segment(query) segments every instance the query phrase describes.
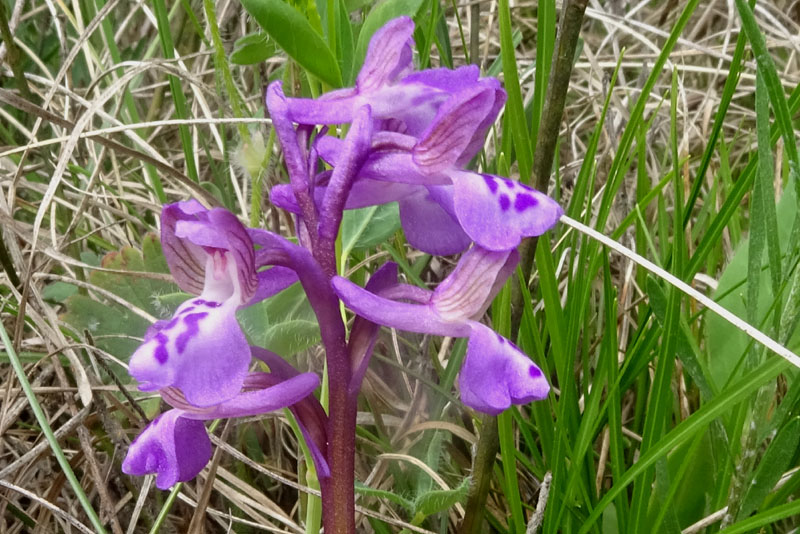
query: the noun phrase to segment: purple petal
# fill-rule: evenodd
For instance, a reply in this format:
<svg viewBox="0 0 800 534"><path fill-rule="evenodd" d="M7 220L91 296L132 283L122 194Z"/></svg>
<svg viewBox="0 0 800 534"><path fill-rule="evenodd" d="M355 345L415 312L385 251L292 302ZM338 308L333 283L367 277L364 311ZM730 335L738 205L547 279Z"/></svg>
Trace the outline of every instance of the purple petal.
<svg viewBox="0 0 800 534"><path fill-rule="evenodd" d="M266 105L283 152L286 165L292 183L295 188L304 189L308 187L309 180L304 152L298 141L298 134L291 121L290 101L295 100L286 98L282 90L282 85L279 80L269 85L266 92Z"/></svg>
<svg viewBox="0 0 800 534"><path fill-rule="evenodd" d="M414 160L409 146L390 146L379 140L373 143L372 149L359 172L359 179L423 185L445 185L451 183L447 175L427 175ZM324 160L334 166L338 165L343 144L341 140L329 136L318 141L317 146L321 156ZM414 139L407 136L401 136L410 139Z"/></svg>
<svg viewBox="0 0 800 534"><path fill-rule="evenodd" d="M449 96L445 91L422 83L408 83L404 81L398 84L384 86L378 89L361 92L354 89L348 89L330 92L317 99L291 98L286 99L287 116L295 122L302 124L338 124L352 122L357 110L365 105L369 105L372 110L373 119L382 120L391 120L401 133L417 136L421 134L434 118L438 109Z"/></svg>
<svg viewBox="0 0 800 534"><path fill-rule="evenodd" d="M325 191L320 213L319 226L319 234L321 238L336 241L347 197L360 169L366 158L371 144L372 130L371 110L368 105L358 110L346 137L341 155L331 175L328 186Z"/></svg>
<svg viewBox="0 0 800 534"><path fill-rule="evenodd" d="M401 200L419 191L419 186L407 184L384 182L366 179L362 180L358 179L353 185L347 198L345 209L357 209L370 206L387 204L388 203Z"/></svg>
<svg viewBox="0 0 800 534"><path fill-rule="evenodd" d="M415 195L404 198L399 202L401 222L408 242L416 248L425 252L436 255L450 255L460 253L468 247L471 241L469 236L462 230L460 225L435 197L438 188L420 188Z"/></svg>
<svg viewBox="0 0 800 534"><path fill-rule="evenodd" d="M301 98L290 98L286 100L287 115L293 121L300 124L316 125L321 124L342 124L352 121L354 110L365 101L358 94L354 87L330 92L317 99Z"/></svg>
<svg viewBox="0 0 800 534"><path fill-rule="evenodd" d="M436 289L431 299L431 303L441 317L453 321L464 321L470 319L477 319L483 314L493 298L493 291L500 288L512 271L518 259L517 253L509 251L494 252L475 246L461 257L456 267ZM497 275L501 273L505 276L501 279Z"/></svg>
<svg viewBox="0 0 800 534"><path fill-rule="evenodd" d="M277 184L270 189L269 196L270 202L275 206L295 214L299 214L301 210L298 204L292 188L289 184Z"/></svg>
<svg viewBox="0 0 800 534"><path fill-rule="evenodd" d="M207 210L196 200L189 201L166 205L162 208L161 219L161 241L165 257L173 277L180 288L184 291L197 295L202 292L205 281L205 271L208 255L201 247L176 236L175 231L176 224L183 220L195 220L195 213L202 213Z"/></svg>
<svg viewBox="0 0 800 534"><path fill-rule="evenodd" d="M317 469L318 477L325 478L330 477L330 469L322 451L326 451L328 446L327 435L327 416L320 403L313 395L309 395L297 403L290 407L300 427ZM263 348L255 346L251 348L254 356L264 362L270 367L271 375L283 380L299 375L299 372L280 356ZM265 373L257 373L261 376Z"/></svg>
<svg viewBox="0 0 800 534"><path fill-rule="evenodd" d="M401 83L408 84L420 84L452 94L462 90L467 87L478 82L480 74L479 68L475 65L467 65L454 69L442 68L430 69L414 72L403 78Z"/></svg>
<svg viewBox="0 0 800 534"><path fill-rule="evenodd" d="M381 326L362 317L356 316L348 342L348 350L353 371L349 390L353 396L358 394L365 373ZM371 275L365 289L374 294L379 294L383 291L397 284L397 263L387 262Z"/></svg>
<svg viewBox="0 0 800 534"><path fill-rule="evenodd" d="M470 327L465 323L455 323L444 321L430 305L412 304L397 302L378 296L364 289L344 278L336 276L332 282L335 291L343 302L358 315L374 323L387 326L406 331L456 337L464 337L469 335Z"/></svg>
<svg viewBox="0 0 800 534"><path fill-rule="evenodd" d="M283 267L271 267L273 268L258 272L258 287L255 293L247 305L251 305L275 295L298 281L298 277L293 270Z"/></svg>
<svg viewBox="0 0 800 534"><path fill-rule="evenodd" d="M194 298L181 305L172 320L155 325L150 337L133 353L129 365L129 373L140 383L140 390L149 391L170 387L175 387L181 390L190 404L200 407L215 405L232 398L239 393L251 358L249 345L235 317L236 307L232 302L209 301L203 298Z"/></svg>
<svg viewBox="0 0 800 534"><path fill-rule="evenodd" d="M454 207L456 215L464 231L480 246L489 250L508 250L518 246L522 238L540 235L553 227L564 212L556 202L545 195L518 182L494 176L465 172L451 172L450 176L454 185Z"/></svg>
<svg viewBox="0 0 800 534"><path fill-rule="evenodd" d="M257 387L258 389L242 392L232 398L195 415L188 412L185 417L201 419L208 419L242 417L259 415L288 407L301 401L315 390L319 385L319 377L314 373L303 373L266 387L254 380L252 374L243 383L244 387ZM267 373L254 373L259 376Z"/></svg>
<svg viewBox="0 0 800 534"><path fill-rule="evenodd" d="M193 221L183 220L176 223L174 232L176 237L181 238L203 248L207 253L207 257L212 258L214 267L213 272L207 265L203 295L208 292L211 284L233 284L233 291L240 294L240 303L247 302L257 290L258 282L254 261L253 242L249 239L246 229L233 214L221 207L210 210L199 220ZM214 295L214 299L222 299L223 295ZM233 266L227 263L232 260Z"/></svg>
<svg viewBox="0 0 800 534"><path fill-rule="evenodd" d="M484 144L487 131L495 121L499 113L506 101L507 95L500 85L499 81L494 78L483 78L480 83L494 92L494 99L491 108L481 121L474 133L472 138L456 162L457 166L462 167L466 166L475 155L480 151Z"/></svg>
<svg viewBox="0 0 800 534"><path fill-rule="evenodd" d="M413 148L413 161L428 175L444 171L452 167L472 141L474 135L492 109L495 101L495 92L494 88L477 85L456 93L441 106L434 121L423 134L421 141Z"/></svg>
<svg viewBox="0 0 800 534"><path fill-rule="evenodd" d="M409 17L400 17L390 21L374 33L370 41L364 63L358 76L356 84L359 92L366 92L376 90L385 85L392 83L411 68L412 58L411 46L414 23Z"/></svg>
<svg viewBox="0 0 800 534"><path fill-rule="evenodd" d="M419 191L419 186L408 184L387 182L368 179L358 179L353 183L346 200L345 209L357 209L377 205L381 205L400 200ZM300 210L293 192L290 186L286 184L279 184L272 187L270 194L270 201L275 205L292 213L299 214ZM326 186L317 185L315 189L315 195L319 205L326 191Z"/></svg>
<svg viewBox="0 0 800 534"><path fill-rule="evenodd" d="M169 410L152 421L131 444L125 459L122 464L122 470L125 474L140 476L148 474L156 474L156 486L164 491L177 483L190 480L196 476L208 462L211 456L211 443L202 422L181 417L183 413L179 410Z"/></svg>
<svg viewBox="0 0 800 534"><path fill-rule="evenodd" d="M480 323L473 322L465 360L459 375L459 386L463 403L481 412L497 415L512 404L526 404L532 401L546 398L549 391L549 384L538 367L511 342Z"/></svg>
<svg viewBox="0 0 800 534"><path fill-rule="evenodd" d="M166 259L176 281L183 290L196 294L213 292L213 299L222 300L237 294L240 303L249 299L256 289L258 281L255 270L253 246L244 227L233 214L223 208L206 209L195 200L165 206L162 212L162 240Z"/></svg>

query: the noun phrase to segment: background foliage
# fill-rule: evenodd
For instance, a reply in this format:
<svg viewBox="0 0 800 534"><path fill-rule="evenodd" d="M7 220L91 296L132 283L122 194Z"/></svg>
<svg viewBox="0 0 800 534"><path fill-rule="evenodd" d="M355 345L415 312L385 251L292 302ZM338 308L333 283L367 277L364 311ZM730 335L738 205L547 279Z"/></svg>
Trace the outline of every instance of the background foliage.
<svg viewBox="0 0 800 534"><path fill-rule="evenodd" d="M519 285L521 307L512 308L516 287L507 286L492 307L491 321L543 367L555 386L549 400L505 412L497 419L499 454L483 471L475 461L490 422L462 408L452 387L465 348L463 342L384 331L365 385L358 430L357 497L364 532L458 532L466 515L487 532L796 532L800 515L800 388L796 368L619 251L629 248L699 290L796 353L800 347L800 237L798 133L800 100L800 3L785 1L705 1L589 2L575 56L548 189L572 217L614 239L611 249L563 224L537 243L531 285ZM72 1L2 0L0 54L0 218L2 225L0 296L4 342L0 362L0 532L318 532L319 504L287 416L226 423L215 430L219 447L209 469L167 494L152 488L152 480L124 477L119 466L130 439L160 407L126 378L125 363L151 321L168 316L184 297L170 281L156 235L159 204L192 196L221 203L252 224L279 231L292 223L265 200L269 186L286 179L261 98L267 81L283 78L288 93L310 96L353 83L372 32L401 13L414 16L420 67L479 64L486 74L503 78L510 101L474 167L528 181L538 164L533 155L542 130L560 6L555 1L307 0ZM453 265L409 249L399 230L395 205L349 212L342 227L340 269L362 284L373 266L392 257L412 284L440 281ZM313 316L301 292L292 289L240 314L247 335L305 368L323 371ZM478 506L466 506L470 486L488 483L488 498Z"/></svg>

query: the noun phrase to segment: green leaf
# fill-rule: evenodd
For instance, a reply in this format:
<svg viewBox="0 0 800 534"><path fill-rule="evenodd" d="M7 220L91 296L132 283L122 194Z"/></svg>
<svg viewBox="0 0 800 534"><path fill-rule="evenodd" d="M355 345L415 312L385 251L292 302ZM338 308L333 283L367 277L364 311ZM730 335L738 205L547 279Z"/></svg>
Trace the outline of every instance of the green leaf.
<svg viewBox="0 0 800 534"><path fill-rule="evenodd" d="M321 36L301 13L281 0L242 0L242 4L257 22L278 45L293 59L311 74L330 86L337 87L342 87L342 77L335 57Z"/></svg>
<svg viewBox="0 0 800 534"><path fill-rule="evenodd" d="M399 209L397 202L393 202L389 204L345 211L342 221L342 256L346 257L350 251L375 246L385 241L393 235L400 226Z"/></svg>
<svg viewBox="0 0 800 534"><path fill-rule="evenodd" d="M60 281L56 281L46 286L42 293L42 297L46 300L54 302L61 303L79 291L78 287L72 284Z"/></svg>
<svg viewBox="0 0 800 534"><path fill-rule="evenodd" d="M371 488L356 480L355 485L355 492L361 495L382 498L400 505L409 510L413 509L414 505L415 504L401 496L386 490Z"/></svg>
<svg viewBox="0 0 800 534"><path fill-rule="evenodd" d="M414 502L415 515L420 514L425 517L444 511L458 503L463 501L467 494L469 487L469 478L465 478L458 487L448 490L431 490L417 496Z"/></svg>
<svg viewBox="0 0 800 534"><path fill-rule="evenodd" d="M784 426L770 444L759 463L747 492L742 499L742 503L737 517L741 519L745 518L758 509L763 500L767 496L786 470L790 467L790 463L796 452L800 436L800 418L796 417Z"/></svg>
<svg viewBox="0 0 800 534"><path fill-rule="evenodd" d="M230 57L231 62L240 65L250 65L259 63L264 61L273 55L275 51L275 46L267 34L260 32L256 32L241 37L235 41Z"/></svg>
<svg viewBox="0 0 800 534"><path fill-rule="evenodd" d="M356 74L353 68L355 49L353 30L344 2L339 2L340 9L337 16L336 25L338 33L338 50L340 58L340 66L343 78L348 85L353 85Z"/></svg>
<svg viewBox="0 0 800 534"><path fill-rule="evenodd" d="M710 377L716 386L720 387L732 378L732 374L750 342L749 337L724 319L714 314L706 315L706 327L708 347L706 353L712 355L707 361ZM733 257L720 278L718 286L713 296L716 302L741 318L747 319L747 305L744 298L744 286L747 276L747 268L749 260L748 241L743 239L739 244ZM783 252L787 250L791 226L797 212L797 203L794 187L786 187L777 207L778 236ZM770 275L766 268L768 261L765 257L759 282L760 287L757 309L758 325L762 322L767 313L773 298L770 292ZM800 330L792 338L788 345L790 349L797 347L800 340Z"/></svg>
<svg viewBox="0 0 800 534"><path fill-rule="evenodd" d="M387 22L390 20L404 15L413 17L419 9L423 0L384 0L373 7L367 16L361 28L357 41L354 66L353 72L358 72L365 58L369 42L373 34Z"/></svg>
<svg viewBox="0 0 800 534"><path fill-rule="evenodd" d="M295 284L278 294L252 306L239 310L237 316L244 331L253 344L265 347L282 356L287 358L318 343L320 338L319 327L314 313L300 284Z"/></svg>

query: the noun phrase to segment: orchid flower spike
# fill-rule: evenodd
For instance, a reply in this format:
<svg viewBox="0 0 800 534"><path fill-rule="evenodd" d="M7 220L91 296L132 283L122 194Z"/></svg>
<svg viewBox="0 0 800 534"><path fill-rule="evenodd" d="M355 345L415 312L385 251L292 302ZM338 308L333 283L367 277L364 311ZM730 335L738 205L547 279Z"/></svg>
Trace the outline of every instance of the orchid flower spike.
<svg viewBox="0 0 800 534"><path fill-rule="evenodd" d="M195 200L165 206L162 212L162 242L167 262L175 280L181 289L199 296L188 300L179 307L171 320L157 321L146 333L144 342L130 358L129 373L140 383L139 388L145 392L171 387L177 388L191 405L199 407L215 406L235 397L242 388L251 358L249 345L236 319L236 309L275 294L295 282L297 278L291 269L276 267L258 273L253 244L244 227L233 214L221 208L208 210Z"/></svg>
<svg viewBox="0 0 800 534"><path fill-rule="evenodd" d="M541 370L513 343L477 321L484 314L490 303L514 269L518 261L517 251L491 251L475 246L462 256L455 270L433 292L413 286L399 284L375 294L341 277L333 278L333 287L344 303L358 315L374 323L408 331L446 336L469 338L466 357L459 376L459 385L462 402L483 413L498 414L513 404L522 404L546 398L550 388Z"/></svg>

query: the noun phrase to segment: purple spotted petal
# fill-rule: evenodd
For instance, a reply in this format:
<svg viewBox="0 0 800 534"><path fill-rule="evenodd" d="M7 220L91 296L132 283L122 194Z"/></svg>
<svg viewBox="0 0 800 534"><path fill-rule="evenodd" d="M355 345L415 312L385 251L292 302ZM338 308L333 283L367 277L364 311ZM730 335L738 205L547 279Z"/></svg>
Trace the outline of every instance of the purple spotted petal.
<svg viewBox="0 0 800 534"><path fill-rule="evenodd" d="M411 245L420 250L435 255L452 255L464 251L469 245L471 241L469 237L461 228L457 220L437 201L435 188L419 187L418 192L412 196L406 197L399 202L401 220L406 238Z"/></svg>
<svg viewBox="0 0 800 534"><path fill-rule="evenodd" d="M468 406L485 413L496 415L508 408L512 404L524 404L547 397L549 390L549 384L538 367L511 342L480 323L471 322L472 330L468 344L466 357L458 379L462 402Z"/></svg>
<svg viewBox="0 0 800 534"><path fill-rule="evenodd" d="M140 383L139 388L144 391L151 391L174 386L181 390L190 404L200 407L212 406L233 398L239 393L251 358L249 345L236 319L236 304L231 302L208 301L202 297L188 300L180 306L171 320L154 325L145 341L132 355L129 365L129 373Z"/></svg>
<svg viewBox="0 0 800 534"><path fill-rule="evenodd" d="M545 195L518 182L498 177L467 172L451 172L450 176L454 185L454 207L456 215L464 231L481 247L491 250L508 250L518 246L523 237L539 236L554 226L564 212L556 202Z"/></svg>
<svg viewBox="0 0 800 534"><path fill-rule="evenodd" d="M358 315L374 323L387 326L406 331L456 337L465 337L469 335L470 327L465 323L454 323L443 320L430 305L396 302L376 295L364 289L344 278L337 276L331 281L335 291L343 302Z"/></svg>
<svg viewBox="0 0 800 534"><path fill-rule="evenodd" d="M195 477L208 462L211 456L211 443L202 421L183 418L181 410L169 410L153 420L131 444L126 457L122 464L122 470L125 474L140 476L148 474L156 474L156 486L164 491L178 482L187 481Z"/></svg>

